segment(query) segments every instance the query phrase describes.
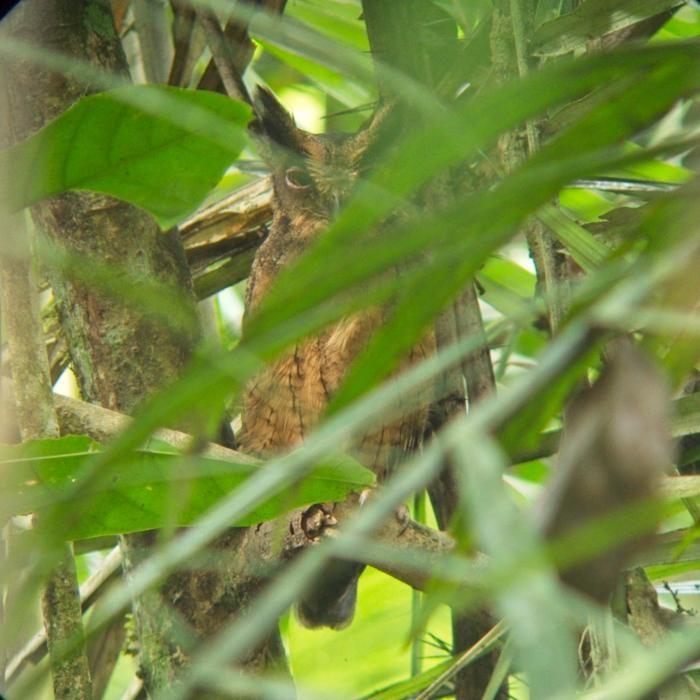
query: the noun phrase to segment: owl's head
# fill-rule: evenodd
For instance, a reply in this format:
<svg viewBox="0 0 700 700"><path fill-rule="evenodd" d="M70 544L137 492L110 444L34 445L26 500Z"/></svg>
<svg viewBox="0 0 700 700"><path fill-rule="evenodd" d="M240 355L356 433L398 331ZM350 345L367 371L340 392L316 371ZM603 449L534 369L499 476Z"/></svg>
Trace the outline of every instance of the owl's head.
<svg viewBox="0 0 700 700"><path fill-rule="evenodd" d="M387 130L389 108L379 109L363 129L353 134L342 133L312 134L297 127L290 113L280 104L272 93L259 87L256 96L256 119L250 128L260 144L261 153L272 169L275 192L279 204L287 211L302 209L319 218L331 220L351 192L357 180L368 168L378 151L382 136Z"/></svg>

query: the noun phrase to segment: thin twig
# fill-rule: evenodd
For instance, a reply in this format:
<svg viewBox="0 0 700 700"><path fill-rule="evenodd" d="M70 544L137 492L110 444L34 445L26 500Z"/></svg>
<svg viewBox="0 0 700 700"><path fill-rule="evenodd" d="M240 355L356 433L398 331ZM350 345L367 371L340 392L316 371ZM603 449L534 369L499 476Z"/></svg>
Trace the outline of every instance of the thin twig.
<svg viewBox="0 0 700 700"><path fill-rule="evenodd" d="M438 348L444 347L446 342L451 342L449 336L454 334L454 340L467 337L474 337L483 341L477 349L464 359L461 369L456 367L447 379L450 383L449 392L458 399L443 406L443 420L448 421L466 410L464 390L465 386L470 408L495 391L495 379L486 335L473 282L470 282L463 292L443 314L436 327L436 337ZM488 630L493 622L487 611L477 610L466 614L453 610L452 627L455 653L471 648L476 640ZM476 692L482 693L485 681L482 676L491 675L494 659L487 659L456 678L456 698L469 698ZM452 521L459 506L458 484L448 459L448 465L441 476L443 521ZM455 674L461 669L457 668Z"/></svg>
<svg viewBox="0 0 700 700"><path fill-rule="evenodd" d="M480 339L479 348L465 358L462 365L467 388L467 395L470 407L496 390L496 384L487 335L484 329L480 307L474 284L470 283L453 305L458 338L475 337Z"/></svg>
<svg viewBox="0 0 700 700"><path fill-rule="evenodd" d="M201 30L195 21L196 14L194 9L187 3L182 0L171 0L174 15L172 31L174 48L174 53L167 84L177 86L188 86L192 78L192 74L197 61L204 49L205 43Z"/></svg>
<svg viewBox="0 0 700 700"><path fill-rule="evenodd" d="M533 259L542 293L548 300L548 314L551 333L555 333L563 321L565 309L561 293L565 280L560 271L561 266L552 236L538 220L532 220L527 224L525 232L530 253ZM522 0L510 0L510 5L517 74L523 79L529 71L526 37L526 20L522 10ZM537 123L531 119L527 119L525 126L527 144L526 153L531 156L539 150L540 142ZM514 168L518 163L507 163L508 171ZM523 153L523 158L527 155Z"/></svg>
<svg viewBox="0 0 700 700"><path fill-rule="evenodd" d="M228 48L228 60L232 74L242 77L254 54L255 47L248 34L248 28L253 8L249 7L236 14L235 8L232 18L228 20L223 31L223 36ZM207 66L197 87L201 89L216 91L222 91L222 87L228 92L227 88L222 86L223 78L214 57ZM254 0L255 11L266 12L270 14L282 14L286 4L286 0ZM213 56L215 56L213 48L210 46Z"/></svg>

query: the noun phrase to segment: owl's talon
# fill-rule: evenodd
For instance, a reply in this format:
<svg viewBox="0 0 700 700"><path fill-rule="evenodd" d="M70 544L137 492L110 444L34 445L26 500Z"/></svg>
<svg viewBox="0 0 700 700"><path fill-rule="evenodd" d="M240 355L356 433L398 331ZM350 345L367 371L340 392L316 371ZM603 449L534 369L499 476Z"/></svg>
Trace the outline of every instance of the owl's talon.
<svg viewBox="0 0 700 700"><path fill-rule="evenodd" d="M409 510L404 503L396 508L394 514L398 522L401 527L401 534L405 531L409 524L411 519Z"/></svg>
<svg viewBox="0 0 700 700"><path fill-rule="evenodd" d="M368 501L375 489L369 488L365 488L359 494L358 499L358 503L361 507Z"/></svg>

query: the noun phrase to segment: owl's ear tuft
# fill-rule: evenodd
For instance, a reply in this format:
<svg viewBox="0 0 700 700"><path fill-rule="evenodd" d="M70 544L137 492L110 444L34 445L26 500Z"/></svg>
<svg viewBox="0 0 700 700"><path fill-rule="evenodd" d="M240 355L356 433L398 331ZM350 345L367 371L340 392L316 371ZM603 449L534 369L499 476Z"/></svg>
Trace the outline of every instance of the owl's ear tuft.
<svg viewBox="0 0 700 700"><path fill-rule="evenodd" d="M257 118L250 124L249 128L252 134L259 139L267 141L272 147L276 146L295 153L303 153L304 132L296 127L292 116L277 99L272 92L262 86L258 86L255 93L254 106Z"/></svg>
<svg viewBox="0 0 700 700"><path fill-rule="evenodd" d="M362 162L366 165L379 158L386 148L390 146L399 130L398 113L393 102L387 102L380 105L370 118L354 137L355 150Z"/></svg>

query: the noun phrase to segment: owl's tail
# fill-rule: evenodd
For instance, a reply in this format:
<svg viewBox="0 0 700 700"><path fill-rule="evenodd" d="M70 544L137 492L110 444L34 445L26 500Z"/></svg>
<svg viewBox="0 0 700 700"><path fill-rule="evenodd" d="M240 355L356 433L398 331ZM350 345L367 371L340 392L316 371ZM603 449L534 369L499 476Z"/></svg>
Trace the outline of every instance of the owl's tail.
<svg viewBox="0 0 700 700"><path fill-rule="evenodd" d="M362 564L332 559L320 573L317 581L297 606L297 615L301 623L308 628L328 627L334 629L341 629L350 624L354 615L356 604L358 579L364 568Z"/></svg>

